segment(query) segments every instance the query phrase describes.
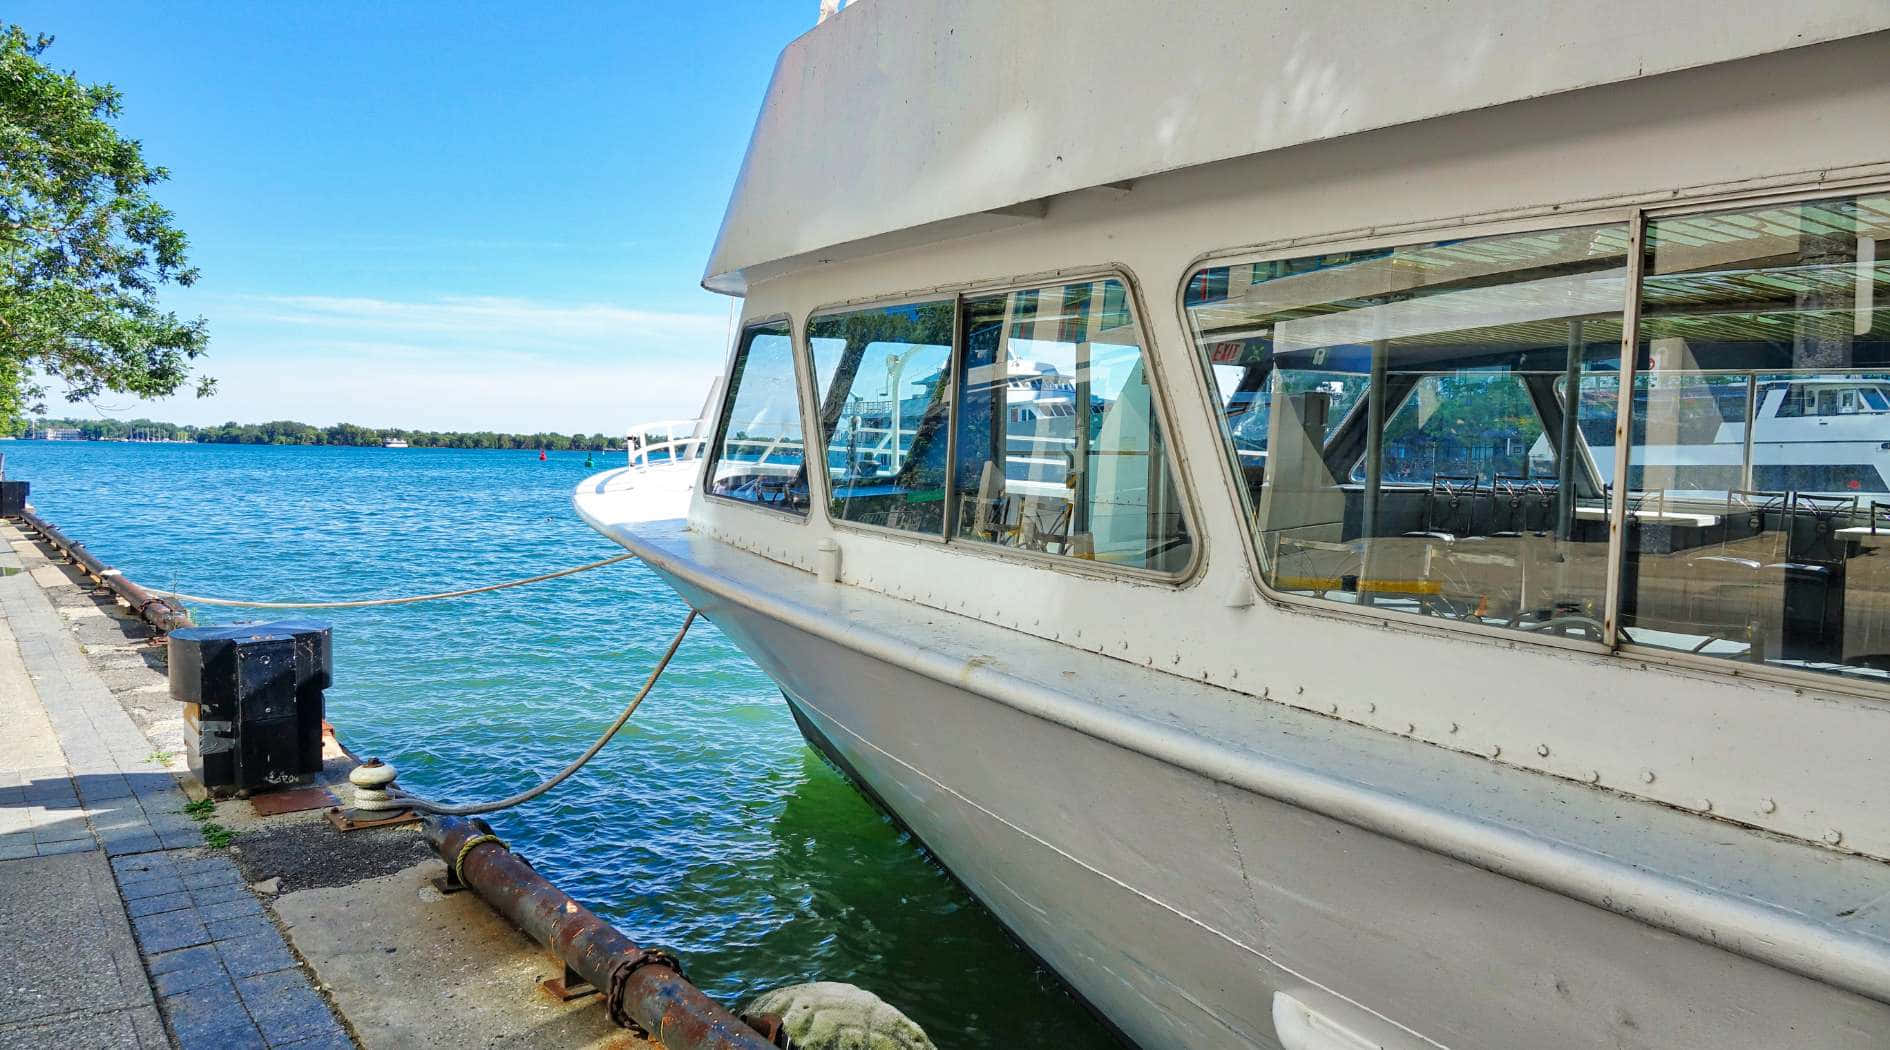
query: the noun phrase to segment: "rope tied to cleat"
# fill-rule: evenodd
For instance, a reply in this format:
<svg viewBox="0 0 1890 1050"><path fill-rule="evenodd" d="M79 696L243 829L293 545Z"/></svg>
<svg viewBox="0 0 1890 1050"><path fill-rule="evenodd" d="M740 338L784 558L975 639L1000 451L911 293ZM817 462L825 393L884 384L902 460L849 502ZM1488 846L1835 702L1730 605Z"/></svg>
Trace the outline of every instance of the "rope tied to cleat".
<svg viewBox="0 0 1890 1050"><path fill-rule="evenodd" d="M393 606L462 597L512 588L569 576L619 563L637 557L634 553L625 553L608 558L548 573L487 585L419 595L391 598L309 602L258 601L216 598L151 588L150 593L189 603L225 607L279 609L331 609Z"/></svg>

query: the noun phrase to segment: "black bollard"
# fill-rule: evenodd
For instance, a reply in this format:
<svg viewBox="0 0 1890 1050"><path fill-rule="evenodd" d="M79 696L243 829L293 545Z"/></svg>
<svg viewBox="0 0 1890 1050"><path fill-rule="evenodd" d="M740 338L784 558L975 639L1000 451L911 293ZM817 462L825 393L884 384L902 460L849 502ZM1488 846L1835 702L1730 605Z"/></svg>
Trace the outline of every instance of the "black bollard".
<svg viewBox="0 0 1890 1050"><path fill-rule="evenodd" d="M232 627L185 627L169 634L170 691L174 699L192 706L186 708L186 741L189 766L206 788L215 791L254 791L297 784L321 769L324 691L332 682L332 637L329 625L308 621L285 621Z"/></svg>

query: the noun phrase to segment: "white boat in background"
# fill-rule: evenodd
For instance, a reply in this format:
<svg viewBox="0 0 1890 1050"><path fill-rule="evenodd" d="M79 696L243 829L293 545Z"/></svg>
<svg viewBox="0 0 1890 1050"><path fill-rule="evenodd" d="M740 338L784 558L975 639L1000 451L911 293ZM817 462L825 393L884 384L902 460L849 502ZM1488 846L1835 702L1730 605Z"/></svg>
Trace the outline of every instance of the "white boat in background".
<svg viewBox="0 0 1890 1050"><path fill-rule="evenodd" d="M1890 442L1885 439L1890 422L1890 375L1771 376L1757 373L1697 375L1687 385L1661 391L1652 402L1687 420L1692 440L1643 445L1630 467L1632 488L1641 488L1646 473L1661 474L1672 492L1706 496L1734 489L1873 497L1890 504ZM1604 482L1613 483L1615 398L1609 397L1581 422L1584 436ZM1533 472L1553 477L1553 450L1546 434L1537 437L1528 454ZM1650 400L1645 387L1636 393L1637 415L1644 415Z"/></svg>
<svg viewBox="0 0 1890 1050"><path fill-rule="evenodd" d="M406 440L400 438L390 438L384 440L383 447L393 449L403 449L411 447Z"/></svg>
<svg viewBox="0 0 1890 1050"><path fill-rule="evenodd" d="M996 0L880 0L843 9L782 53L703 283L744 301L716 406L575 491L577 513L672 584L776 680L806 736L907 827L1082 998L1138 1046L1307 1050L1890 1047L1890 554L1883 457L1890 444L1890 149L1890 8L1865 0L1776 5L1359 5L1096 1L1069 13Z"/></svg>

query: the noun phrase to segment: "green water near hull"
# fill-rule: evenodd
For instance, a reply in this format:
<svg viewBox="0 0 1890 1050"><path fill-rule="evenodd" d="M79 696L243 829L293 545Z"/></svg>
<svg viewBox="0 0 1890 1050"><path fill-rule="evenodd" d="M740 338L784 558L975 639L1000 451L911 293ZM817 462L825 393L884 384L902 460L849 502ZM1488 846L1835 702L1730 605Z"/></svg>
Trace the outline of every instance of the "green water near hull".
<svg viewBox="0 0 1890 1050"><path fill-rule="evenodd" d="M502 836L556 882L644 942L678 950L696 981L727 1003L782 984L818 979L861 983L907 1011L944 1047L1115 1048L1118 1044L909 838L805 745L774 685L708 623L699 621L665 678L623 733L597 760L548 797L491 819ZM143 585L272 601L397 596L529 575L617 553L574 518L568 493L585 472L582 455L441 450L4 442L7 477L31 480L33 501L48 519ZM676 596L642 565L632 562L544 584L447 602L321 614L334 624L337 671L328 712L353 750L395 760L409 788L452 799L501 797L543 778L592 741L640 681L685 615ZM205 623L268 618L266 614L207 608L192 610Z"/></svg>

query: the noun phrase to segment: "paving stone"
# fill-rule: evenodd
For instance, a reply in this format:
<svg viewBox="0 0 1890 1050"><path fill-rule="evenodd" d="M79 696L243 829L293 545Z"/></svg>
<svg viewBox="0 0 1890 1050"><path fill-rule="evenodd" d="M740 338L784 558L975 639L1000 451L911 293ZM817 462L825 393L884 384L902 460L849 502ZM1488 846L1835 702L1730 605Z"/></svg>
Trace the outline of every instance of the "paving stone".
<svg viewBox="0 0 1890 1050"><path fill-rule="evenodd" d="M194 828L186 831L166 832L160 833L158 837L165 849L183 849L200 847L205 844L201 832Z"/></svg>
<svg viewBox="0 0 1890 1050"><path fill-rule="evenodd" d="M180 891L126 901L126 907L129 915L134 919L147 915L163 913L193 907L193 901L188 893Z"/></svg>
<svg viewBox="0 0 1890 1050"><path fill-rule="evenodd" d="M182 881L185 887L192 890L205 889L221 885L241 884L241 875L232 865L220 871L206 871L182 876Z"/></svg>
<svg viewBox="0 0 1890 1050"><path fill-rule="evenodd" d="M199 913L210 926L213 935L220 939L226 935L218 932L217 922L242 917L257 917L262 915L263 910L260 902L244 888L238 887L239 895L226 900L209 903L199 903Z"/></svg>
<svg viewBox="0 0 1890 1050"><path fill-rule="evenodd" d="M47 827L33 829L32 835L35 842L41 844L79 840L91 841L92 832L83 824L63 823Z"/></svg>
<svg viewBox="0 0 1890 1050"><path fill-rule="evenodd" d="M107 853L112 856L131 855L153 852L165 847L161 839L151 835L130 835L106 840L104 844Z"/></svg>
<svg viewBox="0 0 1890 1050"><path fill-rule="evenodd" d="M181 814L167 814L156 813L147 815L147 821L152 831L160 835L201 835L202 824Z"/></svg>
<svg viewBox="0 0 1890 1050"><path fill-rule="evenodd" d="M88 838L77 840L38 844L36 851L38 856L42 857L94 851L97 847L95 842Z"/></svg>
<svg viewBox="0 0 1890 1050"><path fill-rule="evenodd" d="M206 944L152 955L146 961L152 975L166 974L184 969L208 967L221 971L222 966L221 959L214 946Z"/></svg>
<svg viewBox="0 0 1890 1050"><path fill-rule="evenodd" d="M234 864L226 857L213 854L180 857L174 860L175 870L182 876L232 873L236 871Z"/></svg>
<svg viewBox="0 0 1890 1050"><path fill-rule="evenodd" d="M272 928L268 933L216 942L216 947L230 975L240 978L296 967L296 961L283 943L279 934Z"/></svg>
<svg viewBox="0 0 1890 1050"><path fill-rule="evenodd" d="M339 1027L335 1033L289 1043L274 1043L276 1050L356 1050L356 1045Z"/></svg>
<svg viewBox="0 0 1890 1050"><path fill-rule="evenodd" d="M254 899L253 893L242 882L237 882L190 889L189 893L193 901L202 908L233 900Z"/></svg>
<svg viewBox="0 0 1890 1050"><path fill-rule="evenodd" d="M263 1048L265 1043L241 1003L234 986L226 976L162 997L160 1003L181 1047L223 1050L247 1047Z"/></svg>
<svg viewBox="0 0 1890 1050"><path fill-rule="evenodd" d="M252 913L214 919L206 914L204 918L212 940L218 941L262 935L279 936L278 931L258 910Z"/></svg>
<svg viewBox="0 0 1890 1050"><path fill-rule="evenodd" d="M85 800L86 810L95 818L106 814L129 813L143 820L143 808L138 799L127 794L122 796L96 797Z"/></svg>
<svg viewBox="0 0 1890 1050"><path fill-rule="evenodd" d="M319 1036L339 1031L326 1002L312 989L300 971L291 970L266 974L237 981L237 987L258 1029L271 1044L290 1042Z"/></svg>
<svg viewBox="0 0 1890 1050"><path fill-rule="evenodd" d="M138 879L121 879L119 883L120 894L127 900L134 900L144 897L177 891L183 888L182 882L175 874L165 873Z"/></svg>
<svg viewBox="0 0 1890 1050"><path fill-rule="evenodd" d="M205 926L193 910L167 912L143 916L132 921L139 943L147 954L162 952L204 943L211 939Z"/></svg>
<svg viewBox="0 0 1890 1050"><path fill-rule="evenodd" d="M174 779L169 773L160 775L140 774L127 777L135 795L148 804L175 799L175 808L181 809L187 800L177 787Z"/></svg>
<svg viewBox="0 0 1890 1050"><path fill-rule="evenodd" d="M124 776L116 774L90 775L79 777L74 784L81 799L87 801L127 798L134 794L129 783Z"/></svg>
<svg viewBox="0 0 1890 1050"><path fill-rule="evenodd" d="M84 824L84 814L75 801L71 806L40 804L29 807L27 811L29 818L36 829L52 827L64 823Z"/></svg>
<svg viewBox="0 0 1890 1050"><path fill-rule="evenodd" d="M175 873L175 862L169 856L155 855L157 856L115 859L111 863L113 871L122 881L147 875Z"/></svg>
<svg viewBox="0 0 1890 1050"><path fill-rule="evenodd" d="M92 826L101 836L110 832L152 834L154 830L139 809L103 812L99 811L88 811L88 818Z"/></svg>
<svg viewBox="0 0 1890 1050"><path fill-rule="evenodd" d="M230 980L218 957L212 949L207 957L211 961L206 965L198 965L153 975L153 985L159 996L171 996L221 983L227 985Z"/></svg>

